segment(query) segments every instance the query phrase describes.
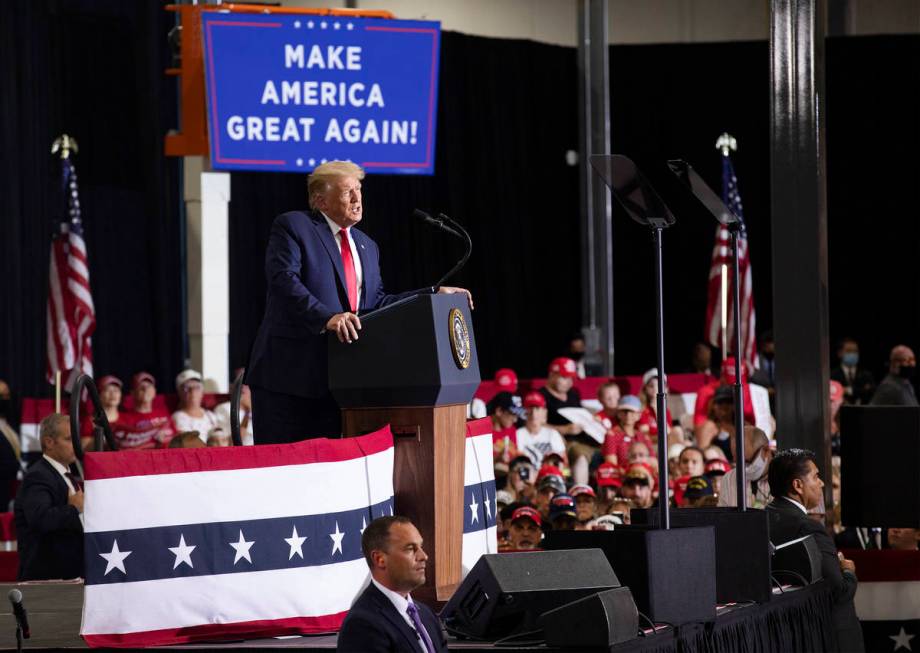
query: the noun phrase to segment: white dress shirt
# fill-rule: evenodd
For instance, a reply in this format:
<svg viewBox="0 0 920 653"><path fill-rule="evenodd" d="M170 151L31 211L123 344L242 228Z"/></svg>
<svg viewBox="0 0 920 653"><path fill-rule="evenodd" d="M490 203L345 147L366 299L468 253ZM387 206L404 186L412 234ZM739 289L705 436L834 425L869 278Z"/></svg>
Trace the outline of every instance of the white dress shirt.
<svg viewBox="0 0 920 653"><path fill-rule="evenodd" d="M400 594L384 586L375 579L371 577L371 582L390 600L396 609L412 630L418 634L413 623L407 612L409 604L411 601L411 596L404 597ZM420 642L424 641L419 637ZM424 650L424 643L421 648Z"/></svg>
<svg viewBox="0 0 920 653"><path fill-rule="evenodd" d="M800 509L802 513L807 515L808 512L804 505L793 499L787 496L782 497L790 502Z"/></svg>
<svg viewBox="0 0 920 653"><path fill-rule="evenodd" d="M363 284L363 270L360 256L359 256L356 245L352 237L350 227L346 232L350 249L354 263L356 279L357 293L357 305L360 306ZM323 213L322 215L326 220L338 249L341 251L341 240L339 233L343 229Z"/></svg>
<svg viewBox="0 0 920 653"><path fill-rule="evenodd" d="M70 470L65 466L56 460L48 456L43 454L43 458L59 473L65 482L68 488L68 495L71 496L76 493L75 489L70 479L67 475Z"/></svg>

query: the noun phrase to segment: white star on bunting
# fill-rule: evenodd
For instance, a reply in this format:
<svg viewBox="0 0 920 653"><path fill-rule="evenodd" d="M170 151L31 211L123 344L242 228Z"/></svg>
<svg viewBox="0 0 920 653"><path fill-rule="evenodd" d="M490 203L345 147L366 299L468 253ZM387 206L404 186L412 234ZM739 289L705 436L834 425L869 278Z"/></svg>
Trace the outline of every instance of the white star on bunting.
<svg viewBox="0 0 920 653"><path fill-rule="evenodd" d="M298 533L295 524L291 538L284 538L285 542L290 546L289 559L292 559L295 553L303 559L302 545L307 538L298 536Z"/></svg>
<svg viewBox="0 0 920 653"><path fill-rule="evenodd" d="M491 500L488 496L488 493L486 493L484 502L486 510L487 518L491 519L492 515L491 510Z"/></svg>
<svg viewBox="0 0 920 653"><path fill-rule="evenodd" d="M230 542L229 545L234 548L236 552L233 564L235 565L239 560L244 559L248 561L252 565L252 561L250 555L250 549L253 545L255 541L246 541L242 532L240 529L238 542Z"/></svg>
<svg viewBox="0 0 920 653"><path fill-rule="evenodd" d="M889 636L889 638L893 640L895 644L894 651L901 649L902 647L912 652L912 648L910 641L916 636L907 634L904 628L902 626L899 633L894 636Z"/></svg>
<svg viewBox="0 0 920 653"><path fill-rule="evenodd" d="M472 503L468 505L472 514L471 523L475 523L478 522L479 516L479 505L476 501L475 494L472 494Z"/></svg>
<svg viewBox="0 0 920 653"><path fill-rule="evenodd" d="M334 555L337 549L340 554L343 554L342 543L345 533L339 531L339 526L336 520L335 527L335 532L328 536L333 540L333 544L332 555Z"/></svg>
<svg viewBox="0 0 920 653"><path fill-rule="evenodd" d="M366 518L362 516L362 526L360 530L360 532L363 536L363 533L366 529L367 525L366 522Z"/></svg>
<svg viewBox="0 0 920 653"><path fill-rule="evenodd" d="M191 568L194 568L191 559L191 554L197 546L195 545L188 546L184 539L184 535L180 533L180 541L178 547L169 547L169 549L176 557L173 569L176 569L180 564L185 563Z"/></svg>
<svg viewBox="0 0 920 653"><path fill-rule="evenodd" d="M100 553L99 555L107 561L107 564L104 576L114 569L117 569L124 574L126 574L124 563L125 558L129 556L132 552L130 551L119 551L117 543L114 539L112 551L109 553Z"/></svg>

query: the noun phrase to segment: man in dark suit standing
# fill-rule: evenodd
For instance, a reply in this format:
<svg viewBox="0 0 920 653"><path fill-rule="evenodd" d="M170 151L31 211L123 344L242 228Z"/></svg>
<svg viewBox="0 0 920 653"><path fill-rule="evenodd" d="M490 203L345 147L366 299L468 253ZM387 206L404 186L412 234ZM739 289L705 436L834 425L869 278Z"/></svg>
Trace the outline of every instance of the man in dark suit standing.
<svg viewBox="0 0 920 653"><path fill-rule="evenodd" d="M446 639L437 616L425 605L415 603L410 595L411 591L424 584L427 556L422 547L422 536L407 517L396 516L379 518L368 525L362 535L362 549L371 573L371 582L353 604L340 630L337 647L339 652L369 653L388 652L439 653L447 650Z"/></svg>
<svg viewBox="0 0 920 653"><path fill-rule="evenodd" d="M43 456L28 469L15 502L15 524L17 529L20 564L18 576L20 581L75 578L83 576L83 528L80 516L83 510L82 480L69 469L76 459L71 438L70 421L66 415L52 414L42 420L40 427L40 440Z"/></svg>
<svg viewBox="0 0 920 653"><path fill-rule="evenodd" d="M766 507L769 515L770 540L776 545L812 534L821 553L821 568L823 578L831 589L835 605L833 612L834 623L838 636L840 651L863 651L864 647L861 627L852 601L858 586L854 563L838 553L831 538L826 532L821 523L809 517L806 511L820 505L824 483L820 478L814 455L811 451L800 449L788 449L777 453L769 465L768 475L770 490L775 499Z"/></svg>
<svg viewBox="0 0 920 653"><path fill-rule="evenodd" d="M309 212L294 211L277 216L272 226L266 254L267 299L264 317L252 348L246 381L252 390L254 439L257 444L289 442L309 437L329 437L341 434L340 411L328 388L326 332L334 332L341 342L353 343L361 329L360 313L377 309L409 296L425 293L466 293L472 306L470 292L455 287L427 288L392 295L385 293L379 268L379 251L376 243L355 227L363 217L361 183L365 171L351 162L333 161L318 166L308 179Z"/></svg>

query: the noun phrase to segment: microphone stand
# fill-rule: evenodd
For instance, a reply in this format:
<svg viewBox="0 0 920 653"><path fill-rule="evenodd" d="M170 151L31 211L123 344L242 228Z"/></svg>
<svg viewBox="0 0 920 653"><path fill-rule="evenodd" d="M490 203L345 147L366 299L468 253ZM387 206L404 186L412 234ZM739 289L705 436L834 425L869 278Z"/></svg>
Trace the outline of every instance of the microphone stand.
<svg viewBox="0 0 920 653"><path fill-rule="evenodd" d="M458 223L443 213L439 213L439 218L446 222L462 235L462 239L465 241L466 247L464 255L437 283L435 287L440 287L450 278L462 269L470 258L472 250L472 241L467 231Z"/></svg>
<svg viewBox="0 0 920 653"><path fill-rule="evenodd" d="M241 431L239 416L239 410L243 380L245 373L245 369L243 369L234 381L231 387L230 423L231 431L231 437L234 446L242 446Z"/></svg>
<svg viewBox="0 0 920 653"><path fill-rule="evenodd" d="M81 374L77 377L71 392L70 409L71 434L75 455L81 462L84 454L80 437L79 414L80 410L80 399L85 389L94 408L92 418L94 426L94 443L97 451L103 451L102 444L103 440L110 450L115 450L114 438L106 415L92 377L86 374Z"/></svg>
<svg viewBox="0 0 920 653"><path fill-rule="evenodd" d="M620 204L635 222L651 229L653 238L655 274L656 304L657 367L659 386L656 398L658 437L657 449L659 485L659 529L670 530L667 446L668 431L666 402L667 398L664 352L663 248L663 230L675 223L675 218L653 188L630 159L621 155L591 155L590 162Z"/></svg>

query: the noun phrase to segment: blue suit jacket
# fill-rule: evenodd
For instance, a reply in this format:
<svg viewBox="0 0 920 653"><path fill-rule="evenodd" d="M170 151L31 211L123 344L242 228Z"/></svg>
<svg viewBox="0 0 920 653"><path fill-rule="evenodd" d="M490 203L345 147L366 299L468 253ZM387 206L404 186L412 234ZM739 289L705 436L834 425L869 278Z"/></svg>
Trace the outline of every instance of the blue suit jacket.
<svg viewBox="0 0 920 653"><path fill-rule="evenodd" d="M272 225L265 261L267 296L265 313L254 343L247 371L247 383L273 392L315 398L327 395L328 387L326 337L322 331L332 315L349 310L344 273L339 246L322 214L293 211L278 216ZM420 292L432 292L426 289L391 295L385 293L379 267L379 251L376 243L355 227L350 231L361 262L363 273L359 313L373 310Z"/></svg>
<svg viewBox="0 0 920 653"><path fill-rule="evenodd" d="M337 641L337 651L341 653L424 653L424 649L417 634L406 622L388 598L371 583L353 604L341 627ZM419 612L419 616L435 648L438 653L447 652L447 642L437 616L425 605L416 602Z"/></svg>

